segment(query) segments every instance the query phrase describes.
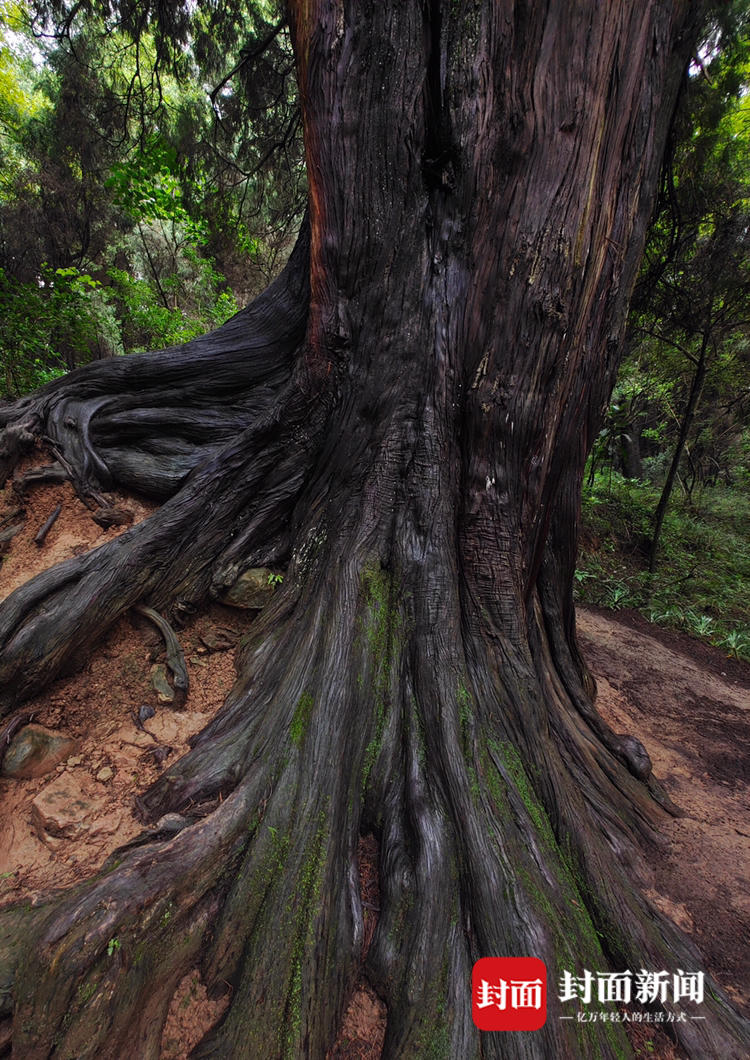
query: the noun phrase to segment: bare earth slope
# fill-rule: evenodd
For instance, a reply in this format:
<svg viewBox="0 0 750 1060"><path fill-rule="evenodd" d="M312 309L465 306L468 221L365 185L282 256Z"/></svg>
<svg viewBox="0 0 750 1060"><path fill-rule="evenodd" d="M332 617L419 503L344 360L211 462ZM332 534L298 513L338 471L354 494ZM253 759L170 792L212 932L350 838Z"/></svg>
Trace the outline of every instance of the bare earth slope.
<svg viewBox="0 0 750 1060"><path fill-rule="evenodd" d="M747 1010L750 982L750 668L689 637L658 629L636 614L578 608L578 627L581 647L598 683L597 707L615 731L632 733L643 741L652 760L655 773L685 815L668 825L665 856L653 864L654 880L651 898L692 935L714 972L735 1001Z"/></svg>

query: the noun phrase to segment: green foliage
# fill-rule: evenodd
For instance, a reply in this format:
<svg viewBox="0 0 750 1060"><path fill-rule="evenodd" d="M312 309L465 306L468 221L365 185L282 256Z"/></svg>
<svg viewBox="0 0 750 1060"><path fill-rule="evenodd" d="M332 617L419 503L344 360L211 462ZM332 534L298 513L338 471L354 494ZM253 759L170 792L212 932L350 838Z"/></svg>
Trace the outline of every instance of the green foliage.
<svg viewBox="0 0 750 1060"><path fill-rule="evenodd" d="M217 327L238 310L232 293L219 290L221 279L209 261L187 252L194 264L191 313L176 305L169 307L160 302L158 294L146 280L133 278L127 271L110 268L107 286L73 267L53 270L44 266L38 284L17 282L0 267L0 396L13 398L45 384L73 367L100 357L179 344Z"/></svg>
<svg viewBox="0 0 750 1060"><path fill-rule="evenodd" d="M594 444L585 501L590 529L598 536L609 522L618 538L614 553L603 547L592 552L577 577L579 593L612 607L647 606L651 615L716 641L736 633L727 614L721 630L710 607L712 594L701 589L705 560L712 564L719 546L712 525L723 495L719 483L746 511L750 423L750 93L750 45L747 5L729 3L714 13L694 62L679 108L659 206L651 230L630 316L625 357L601 433ZM657 577L651 579L638 567L646 550ZM726 585L717 589L722 612L733 603ZM741 568L747 545L743 538L736 559ZM732 559L726 556L717 569L731 571ZM669 584L681 587L670 594Z"/></svg>
<svg viewBox="0 0 750 1060"><path fill-rule="evenodd" d="M110 284L110 294L121 322L123 347L128 352L167 347L188 341L220 325L236 313L239 308L231 292L220 290L222 279L209 261L188 248L183 251L184 258L192 265L192 273L186 278L183 272L178 272L164 280L159 291L146 278L136 278L128 271L111 267L107 273Z"/></svg>
<svg viewBox="0 0 750 1060"><path fill-rule="evenodd" d="M299 188L278 172L250 175L256 159L267 154L261 133L289 114L295 87L288 68L281 78L285 87L277 102L265 100L267 115L239 120L245 92L232 50L244 33L263 37L278 25L272 44L275 59L289 63L289 40L273 4L261 3L210 16L196 7L132 21L124 10L109 21L105 10L83 3L66 13L64 3L41 15L66 20L63 34L38 37L31 30L32 7L23 0L0 0L0 302L4 311L0 331L0 394L12 397L39 386L60 372L95 358L179 344L220 325L264 284L290 243ZM213 103L204 75L223 77L230 72ZM205 42L221 37L219 22L226 18L226 41L209 57ZM270 199L288 216L280 226L273 220ZM277 92L269 71L260 93ZM235 125L214 123L222 107ZM292 141L279 134L277 148L286 153ZM293 153L293 166L301 172L301 152ZM243 153L244 175L237 168L237 158Z"/></svg>
<svg viewBox="0 0 750 1060"><path fill-rule="evenodd" d="M134 221L167 221L180 228L186 241L194 247L205 243L207 239L207 224L202 218L194 219L185 207L183 188L179 175L177 150L154 135L136 154L112 165L106 184L111 189L115 204L122 208Z"/></svg>
<svg viewBox="0 0 750 1060"><path fill-rule="evenodd" d="M76 364L112 352L119 352L117 326L107 292L88 275L73 268L53 270L45 266L37 284L20 283L0 269L0 396L15 397L54 379Z"/></svg>
<svg viewBox="0 0 750 1060"><path fill-rule="evenodd" d="M750 659L750 613L746 602L750 599L750 492L746 488L717 485L705 488L692 502L683 494L678 494L666 516L663 533L662 560L653 576L646 569L647 538L659 489L657 485L626 479L617 472L596 473L583 492L582 547L575 579L576 596L582 601L614 609L625 607L637 609L652 622L680 629L710 641L735 657Z"/></svg>
<svg viewBox="0 0 750 1060"><path fill-rule="evenodd" d="M105 356L121 352L117 323L112 312L109 295L98 280L72 266L53 270L45 265L42 269L41 289L46 292L47 311L54 348L63 355L69 367L96 356Z"/></svg>
<svg viewBox="0 0 750 1060"><path fill-rule="evenodd" d="M603 429L594 449L595 467L610 465L629 476L665 477L683 427L687 426L683 462L690 466L688 482L725 475L733 462L731 450L748 410L742 393L747 391L750 309L750 83L750 41L746 4L727 4L712 16L689 76L678 109L657 212L651 228L629 320L626 353ZM696 380L693 404L687 416L689 394ZM641 455L650 463L640 465Z"/></svg>
<svg viewBox="0 0 750 1060"><path fill-rule="evenodd" d="M740 630L732 630L719 640L719 645L727 650L730 655L738 659L741 653L746 658L750 657L750 634L747 634Z"/></svg>
<svg viewBox="0 0 750 1060"><path fill-rule="evenodd" d="M23 135L30 122L39 119L48 104L48 100L40 90L33 57L33 46L28 36L28 18L24 5L13 0L0 0L0 204L7 199L24 166Z"/></svg>

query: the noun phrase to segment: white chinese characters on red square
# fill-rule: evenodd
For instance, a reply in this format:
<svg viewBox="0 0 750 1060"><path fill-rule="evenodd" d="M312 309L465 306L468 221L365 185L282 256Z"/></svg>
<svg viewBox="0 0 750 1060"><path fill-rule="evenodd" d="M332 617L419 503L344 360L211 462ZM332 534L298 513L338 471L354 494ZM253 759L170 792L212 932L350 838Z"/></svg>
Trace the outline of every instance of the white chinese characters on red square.
<svg viewBox="0 0 750 1060"><path fill-rule="evenodd" d="M545 963L537 958L489 957L478 960L474 965L472 977L472 1013L474 1022L480 1030L493 1031L537 1030L545 1024L547 1012L547 976Z"/></svg>

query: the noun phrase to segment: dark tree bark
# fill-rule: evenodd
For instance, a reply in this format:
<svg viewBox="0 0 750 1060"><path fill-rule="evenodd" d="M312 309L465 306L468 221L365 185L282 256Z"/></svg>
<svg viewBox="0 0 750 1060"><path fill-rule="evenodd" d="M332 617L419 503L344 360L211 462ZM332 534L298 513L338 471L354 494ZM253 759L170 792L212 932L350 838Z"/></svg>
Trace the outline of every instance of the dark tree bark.
<svg viewBox="0 0 750 1060"><path fill-rule="evenodd" d="M639 892L638 842L656 838L666 803L638 741L611 733L592 705L592 684L576 648L572 592L581 475L616 369L624 314L642 247L667 128L695 30L696 5L655 0L557 3L293 1L291 11L306 140L311 209L296 251L280 281L220 331L184 348L83 369L3 412L6 469L33 434L44 432L91 500L112 481L169 498L151 518L100 549L36 577L0 607L0 666L7 709L43 686L125 609L141 601L160 610L220 592L244 567L289 559L289 573L242 654L238 679L222 709L185 756L138 798L144 820L184 813L179 832L158 826L75 890L0 915L0 1012L12 1020L14 1057L158 1056L161 1028L176 982L196 963L210 989L233 988L228 1014L194 1052L211 1057L324 1057L359 969L363 929L356 860L358 835L373 829L380 839L381 915L365 971L389 1007L384 1056L616 1057L630 1053L620 1026L550 1020L538 1033L479 1034L471 1021L470 970L480 955L534 955L546 961L553 985L563 968L700 968L700 956ZM700 1020L673 1025L690 1057L747 1055L749 1031L713 982Z"/></svg>

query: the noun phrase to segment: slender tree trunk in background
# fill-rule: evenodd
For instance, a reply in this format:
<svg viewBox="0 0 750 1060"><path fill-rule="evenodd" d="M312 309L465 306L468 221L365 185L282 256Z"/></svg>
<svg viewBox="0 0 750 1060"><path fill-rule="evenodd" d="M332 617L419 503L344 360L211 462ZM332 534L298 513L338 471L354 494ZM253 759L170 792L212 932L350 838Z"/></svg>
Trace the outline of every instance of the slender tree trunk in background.
<svg viewBox="0 0 750 1060"><path fill-rule="evenodd" d="M707 328L703 335L701 346L684 413L677 442L670 466L654 516L654 526L649 553L649 573L654 574L663 523L672 490L678 474L680 464L702 392L707 370L707 351L710 332Z"/></svg>
<svg viewBox="0 0 750 1060"><path fill-rule="evenodd" d="M641 479L643 475L643 468L640 447L640 430L635 422L631 421L620 434L620 445L623 470L624 475L629 478Z"/></svg>
<svg viewBox="0 0 750 1060"><path fill-rule="evenodd" d="M235 688L189 752L138 799L145 820L183 812L183 829L125 852L74 892L0 914L0 1014L13 1019L14 1056L157 1057L162 1024L176 983L196 963L210 990L233 985L228 1013L194 1052L203 1057L324 1057L361 964L363 921L357 882L357 837L374 830L380 845L381 913L364 971L388 1005L385 1057L620 1057L631 1051L619 1024L560 1021L555 986L563 969L699 969L701 957L640 893L637 841L656 836L664 800L638 741L613 734L597 715L575 640L572 589L582 468L614 379L624 315L643 244L667 128L695 29L695 6L678 2L362 2L293 0L291 14L305 131L310 193L309 223L283 276L254 305L212 336L184 348L84 370L3 412L5 466L42 428L68 456L81 491L114 480L169 497L156 514L112 543L33 580L0 607L0 671L10 704L49 682L69 657L139 599L159 607L220 594L243 567L289 559L284 586L243 649ZM508 954L539 956L550 970L550 1017L535 1034L479 1034L471 1019L470 974L477 957ZM749 1031L713 983L700 1020L671 1025L691 1058L746 1056Z"/></svg>

